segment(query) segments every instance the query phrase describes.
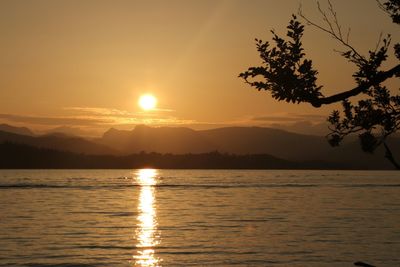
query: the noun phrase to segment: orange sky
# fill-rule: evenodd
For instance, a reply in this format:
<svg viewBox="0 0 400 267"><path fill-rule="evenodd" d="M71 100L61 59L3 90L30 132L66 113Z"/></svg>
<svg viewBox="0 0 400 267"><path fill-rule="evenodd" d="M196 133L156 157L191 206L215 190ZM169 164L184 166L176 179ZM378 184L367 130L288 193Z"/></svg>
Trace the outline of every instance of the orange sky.
<svg viewBox="0 0 400 267"><path fill-rule="evenodd" d="M257 92L236 76L249 67L260 63L254 44L254 38L271 39L270 28L283 33L292 13L298 12L299 0L228 0L222 1L212 0L106 1L99 0L37 1L2 0L0 4L0 72L0 122L16 125L27 125L37 130L53 128L59 126L79 127L87 132L99 133L111 127L122 128L132 128L134 124L171 125L183 125L195 128L210 128L225 125L269 125L297 123L304 126L321 122L333 107L315 109L307 104L296 105L275 102L266 92ZM377 6L375 0L356 0L346 1L332 0L342 25L351 27L350 42L363 53L374 48L380 32L392 33L394 41L399 41L395 25ZM328 95L355 86L351 76L354 68L332 51L341 47L325 34L307 26L304 41L307 56L312 59L319 72L319 84L324 85L324 93ZM138 97L145 93L151 93L158 98L158 111L142 112L137 104ZM304 14L317 21L321 21L314 1L303 1ZM390 60L386 66L395 65Z"/></svg>

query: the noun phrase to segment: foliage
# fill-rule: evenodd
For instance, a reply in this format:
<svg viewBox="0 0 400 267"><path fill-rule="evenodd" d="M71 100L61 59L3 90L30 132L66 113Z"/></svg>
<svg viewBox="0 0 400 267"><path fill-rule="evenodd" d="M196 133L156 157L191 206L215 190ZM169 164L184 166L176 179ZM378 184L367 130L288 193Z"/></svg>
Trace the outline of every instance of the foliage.
<svg viewBox="0 0 400 267"><path fill-rule="evenodd" d="M380 37L375 49L369 51L367 56L361 55L349 42L349 28L346 38L343 34L335 12L329 0L329 10L328 15L318 4L318 8L327 26L323 27L311 21L301 13L301 8L299 13L300 17L304 19L308 25L314 26L330 35L344 46L346 50L338 53L357 67L357 71L353 74L357 87L325 98L321 92L322 86L317 85L317 70L313 69L311 59L306 59L301 40L305 28L295 15L289 22L287 35L288 41L282 38L272 31L275 46L271 47L269 43L256 39L256 46L262 60L262 66L252 67L239 75L249 84L259 90L271 91L272 97L279 101L283 100L294 103L306 102L316 107L326 104L341 102L343 107L342 113L335 109L328 118L331 132L327 136L329 143L333 146L338 146L347 134L358 133L361 146L364 151L372 153L379 145L384 144L387 152L386 157L397 167L390 151L385 142L386 138L400 129L400 95L392 95L390 90L381 83L394 76L400 77L400 63L387 71L381 69L383 64L387 59L391 41L390 34L385 38ZM378 2L380 7L389 14L395 24L400 24L400 0L389 0L384 3ZM400 61L400 44L394 44L394 54ZM352 102L350 98L354 96L359 96L360 100Z"/></svg>
<svg viewBox="0 0 400 267"><path fill-rule="evenodd" d="M379 2L381 8L390 15L394 23L400 24L400 1L398 0L388 0L388 1L382 4L378 1L378 4Z"/></svg>
<svg viewBox="0 0 400 267"><path fill-rule="evenodd" d="M301 39L305 27L298 21L295 15L289 22L287 35L291 40L286 41L280 37L272 30L273 40L276 46L271 48L269 42L264 42L261 40L256 39L256 46L264 65L260 67L252 67L239 75L243 78L251 85L255 87L259 90L264 90L271 91L272 97L279 101L283 100L294 103L307 102L311 99L317 98L321 95L320 91L321 87L316 85L317 76L317 71L312 68L312 60L304 59L305 54L302 46ZM255 81L249 82L248 78L253 78L261 75L265 79L262 81Z"/></svg>

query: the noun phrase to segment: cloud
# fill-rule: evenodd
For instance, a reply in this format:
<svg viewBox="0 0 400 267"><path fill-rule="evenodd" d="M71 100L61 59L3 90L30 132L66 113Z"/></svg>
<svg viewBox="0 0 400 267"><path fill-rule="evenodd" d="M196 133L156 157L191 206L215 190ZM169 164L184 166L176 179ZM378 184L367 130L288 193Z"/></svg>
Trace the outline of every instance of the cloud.
<svg viewBox="0 0 400 267"><path fill-rule="evenodd" d="M326 120L326 116L315 114L300 114L290 113L286 113L284 114L275 114L271 115L257 116L250 119L253 121L274 122L298 122L307 120L308 121L312 121L318 123Z"/></svg>
<svg viewBox="0 0 400 267"><path fill-rule="evenodd" d="M139 112L135 113L123 110L110 108L90 107L67 107L62 109L65 115L59 116L36 116L30 115L0 114L0 119L9 123L18 124L44 130L61 126L76 127L97 135L112 127L131 129L137 125L144 124L152 126L181 126L197 129L206 129L233 126L255 126L279 128L285 130L303 133L323 135L327 133L327 124L325 116L317 114L307 114L281 113L248 117L244 117L233 121L215 122L208 122L177 118L170 112L173 110L157 110L150 112Z"/></svg>
<svg viewBox="0 0 400 267"><path fill-rule="evenodd" d="M117 118L124 118L147 117L153 117L162 116L162 113L170 112L174 111L170 109L156 109L150 112L141 112L133 113L128 111L110 108L87 107L65 107L64 110L71 111L75 114L79 115L86 114L86 115L103 117L105 116Z"/></svg>
<svg viewBox="0 0 400 267"><path fill-rule="evenodd" d="M66 108L62 108L67 111L71 111L75 114L80 115L101 116L125 117L130 117L134 116L134 114L127 111L125 111L117 109L106 108L90 107L64 107Z"/></svg>
<svg viewBox="0 0 400 267"><path fill-rule="evenodd" d="M67 116L63 117L54 117L32 116L21 115L9 114L0 114L0 118L11 122L26 123L30 124L51 125L97 125L107 123L109 123L109 121L103 118L79 117L71 117Z"/></svg>
<svg viewBox="0 0 400 267"><path fill-rule="evenodd" d="M171 110L157 110L150 112L142 112L134 113L123 110L94 107L68 107L63 109L63 115L59 116L41 116L27 115L5 114L0 114L0 121L16 125L28 126L36 131L43 132L57 128L61 131L65 127L84 129L87 133L85 135L97 136L106 130L111 127L128 128L132 128L138 125L144 124L152 126L189 126L199 123L194 120L181 119L171 115Z"/></svg>
<svg viewBox="0 0 400 267"><path fill-rule="evenodd" d="M281 122L285 121L290 122L297 121L300 119L296 117L292 117L274 116L262 116L260 117L253 117L252 119L253 121L274 122Z"/></svg>
<svg viewBox="0 0 400 267"><path fill-rule="evenodd" d="M63 108L68 114L64 116L33 116L9 114L0 114L0 119L6 120L11 122L42 125L61 126L83 126L88 127L93 126L102 127L110 127L116 125L122 125L131 124L135 125L139 124L160 125L182 125L198 123L193 120L180 119L170 115L163 115L158 112L144 112L134 113L117 109L113 109L93 107L66 107L68 108ZM170 112L170 110L162 110L162 112Z"/></svg>
<svg viewBox="0 0 400 267"><path fill-rule="evenodd" d="M187 124L196 123L196 121L192 120L186 120L180 119L165 113L169 113L173 111L169 109L157 109L151 112L141 112L133 113L128 111L116 109L103 108L93 107L68 107L63 110L71 111L77 116L86 116L94 118L102 119L108 123L106 124L117 125L137 124L162 125L183 125Z"/></svg>

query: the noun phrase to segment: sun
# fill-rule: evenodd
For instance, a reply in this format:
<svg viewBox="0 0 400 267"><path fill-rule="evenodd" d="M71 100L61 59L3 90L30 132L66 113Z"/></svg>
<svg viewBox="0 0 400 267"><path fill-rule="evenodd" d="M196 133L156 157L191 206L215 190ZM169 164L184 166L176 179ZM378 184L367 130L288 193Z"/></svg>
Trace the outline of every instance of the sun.
<svg viewBox="0 0 400 267"><path fill-rule="evenodd" d="M157 99L152 95L150 94L147 94L140 96L138 103L141 108L146 111L147 111L151 110L155 108L157 103Z"/></svg>

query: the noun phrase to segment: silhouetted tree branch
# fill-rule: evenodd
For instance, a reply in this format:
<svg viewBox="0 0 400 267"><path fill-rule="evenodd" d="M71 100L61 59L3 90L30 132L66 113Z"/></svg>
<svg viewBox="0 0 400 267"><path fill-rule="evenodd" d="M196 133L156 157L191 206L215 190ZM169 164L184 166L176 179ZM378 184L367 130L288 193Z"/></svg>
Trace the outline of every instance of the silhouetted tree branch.
<svg viewBox="0 0 400 267"><path fill-rule="evenodd" d="M272 97L280 101L296 103L307 102L316 108L333 103L342 102L343 108L342 112L334 110L328 119L331 125L328 140L332 146L337 146L347 134L359 133L360 143L363 150L372 154L379 145L384 144L386 151L386 157L397 168L398 166L385 142L386 138L400 128L400 95L394 95L381 83L393 77L400 77L400 63L387 70L381 70L382 63L387 60L387 54L391 41L390 35L382 39L381 33L375 49L368 52L368 56L363 55L349 43L350 27L344 35L331 1L328 0L328 10L324 12L318 1L318 9L326 25L322 26L304 16L300 6L299 15L307 24L315 27L327 33L344 47L346 51L336 51L351 63L356 65L357 69L353 76L358 86L327 97L321 93L322 86L317 84L317 77L318 71L313 68L312 60L305 58L302 42L304 27L294 14L287 27L287 40L282 38L272 31L274 46L256 38L256 46L262 61L262 66L252 67L239 75L247 83L259 90L265 90L271 92ZM394 23L400 24L400 0L389 0L383 3L378 2L380 8L390 15ZM400 60L400 44L394 44L395 57ZM350 98L356 96L364 96L355 104L350 102Z"/></svg>
<svg viewBox="0 0 400 267"><path fill-rule="evenodd" d="M400 64L386 71L382 71L378 73L375 77L364 83L350 90L346 91L327 97L321 97L309 103L316 107L320 107L320 106L334 103L346 100L350 97L356 96L361 93L365 92L372 86L379 84L392 77L400 73Z"/></svg>

